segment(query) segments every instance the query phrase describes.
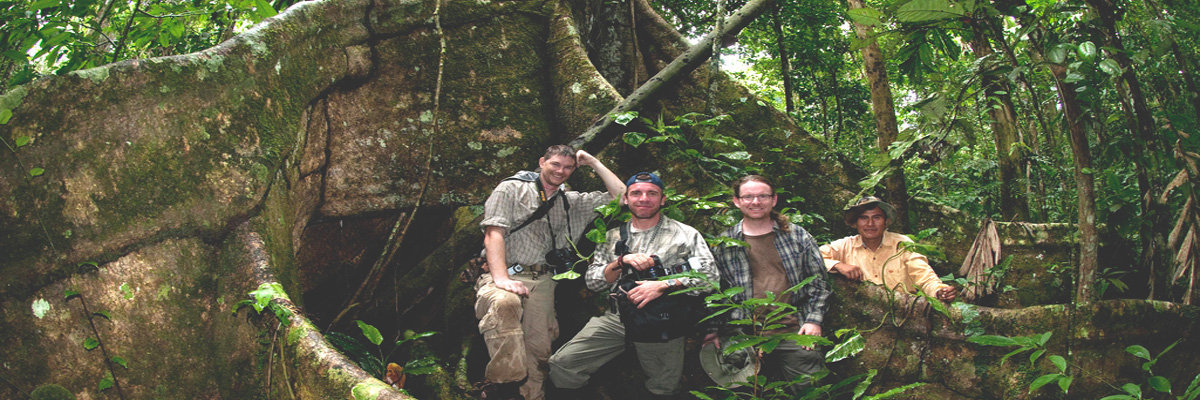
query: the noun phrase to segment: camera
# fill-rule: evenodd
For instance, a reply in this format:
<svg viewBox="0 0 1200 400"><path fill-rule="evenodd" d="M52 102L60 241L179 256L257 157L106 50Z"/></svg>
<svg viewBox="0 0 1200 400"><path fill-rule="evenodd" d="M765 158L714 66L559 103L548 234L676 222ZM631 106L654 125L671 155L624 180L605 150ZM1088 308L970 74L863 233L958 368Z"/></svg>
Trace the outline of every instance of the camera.
<svg viewBox="0 0 1200 400"><path fill-rule="evenodd" d="M551 250L545 254L546 265L556 274L564 273L573 269L575 265L580 259L577 254L570 249L566 248L560 248Z"/></svg>

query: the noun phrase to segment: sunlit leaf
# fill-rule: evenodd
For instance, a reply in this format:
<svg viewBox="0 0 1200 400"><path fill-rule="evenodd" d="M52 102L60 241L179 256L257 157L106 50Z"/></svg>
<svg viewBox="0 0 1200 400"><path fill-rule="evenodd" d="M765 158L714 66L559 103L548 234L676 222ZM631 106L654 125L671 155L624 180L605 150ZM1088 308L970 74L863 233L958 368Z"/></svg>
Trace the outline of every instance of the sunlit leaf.
<svg viewBox="0 0 1200 400"><path fill-rule="evenodd" d="M1086 41L1078 45L1076 52L1080 59L1087 62L1093 62L1096 58L1098 53L1098 49L1094 43L1090 41Z"/></svg>
<svg viewBox="0 0 1200 400"><path fill-rule="evenodd" d="M362 333L370 342L376 345L380 345L383 339L381 334L379 330L373 326L364 322L360 320L355 320Z"/></svg>
<svg viewBox="0 0 1200 400"><path fill-rule="evenodd" d="M112 356L110 360L114 363L121 366L128 369L127 360L122 357L118 356Z"/></svg>
<svg viewBox="0 0 1200 400"><path fill-rule="evenodd" d="M1151 356L1149 350L1144 347L1140 345L1130 345L1125 350L1129 353L1137 357L1147 360L1151 360Z"/></svg>
<svg viewBox="0 0 1200 400"><path fill-rule="evenodd" d="M647 141L647 135L643 133L639 132L627 132L622 136L622 140L626 143L636 148Z"/></svg>
<svg viewBox="0 0 1200 400"><path fill-rule="evenodd" d="M87 337L83 343L83 347L87 350L92 350L98 347L100 343L97 339L92 337Z"/></svg>
<svg viewBox="0 0 1200 400"><path fill-rule="evenodd" d="M1116 61L1112 59L1105 59L1099 63L1100 70L1107 74L1111 76L1116 76L1122 74L1122 69Z"/></svg>
<svg viewBox="0 0 1200 400"><path fill-rule="evenodd" d="M1029 386L1029 392L1031 393L1036 391L1047 384L1055 381L1061 377L1062 375L1055 373L1043 375L1035 379Z"/></svg>
<svg viewBox="0 0 1200 400"><path fill-rule="evenodd" d="M902 22L915 23L935 21L953 18L959 18L964 16L964 12L962 8L946 0L912 0L899 8L896 12L896 18Z"/></svg>
<svg viewBox="0 0 1200 400"><path fill-rule="evenodd" d="M855 356L865 348L865 339L858 332L854 332L850 337L837 344L834 348L827 352L825 358L827 363L831 363Z"/></svg>
<svg viewBox="0 0 1200 400"><path fill-rule="evenodd" d="M29 170L29 175L33 177L35 177L39 176L43 174L45 170L42 168L38 167L34 167Z"/></svg>

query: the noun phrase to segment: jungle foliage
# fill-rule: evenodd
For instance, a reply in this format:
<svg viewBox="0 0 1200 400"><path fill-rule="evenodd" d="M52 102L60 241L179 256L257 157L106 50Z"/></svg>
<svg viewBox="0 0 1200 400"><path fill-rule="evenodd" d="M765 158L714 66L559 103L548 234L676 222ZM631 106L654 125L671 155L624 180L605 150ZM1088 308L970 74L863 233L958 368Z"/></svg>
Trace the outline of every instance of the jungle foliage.
<svg viewBox="0 0 1200 400"><path fill-rule="evenodd" d="M1198 13L1194 3L1169 0L964 1L952 0L876 0L852 11L845 2L788 1L744 30L733 47L724 53L745 63L727 70L836 150L879 171L898 165L903 169L908 196L917 196L976 215L1002 221L1093 223L1101 229L1093 235L1083 228L1082 243L1098 243L1099 236L1133 242L1141 260L1135 265L1087 266L1098 245L1081 246L1083 286L1104 280L1096 275L1105 266L1122 275L1128 291L1107 290L1105 296L1150 298L1187 302L1195 299L1195 188L1200 105L1196 68ZM860 50L874 41L885 59L900 135L885 149L877 148L877 132L868 95L873 89L864 78ZM655 0L662 14L683 31L695 36L711 28L713 16L721 13L712 2ZM863 182L867 190L882 192L882 174ZM865 26L873 33L865 39L856 36L851 25ZM1099 297L1088 293L1082 301Z"/></svg>

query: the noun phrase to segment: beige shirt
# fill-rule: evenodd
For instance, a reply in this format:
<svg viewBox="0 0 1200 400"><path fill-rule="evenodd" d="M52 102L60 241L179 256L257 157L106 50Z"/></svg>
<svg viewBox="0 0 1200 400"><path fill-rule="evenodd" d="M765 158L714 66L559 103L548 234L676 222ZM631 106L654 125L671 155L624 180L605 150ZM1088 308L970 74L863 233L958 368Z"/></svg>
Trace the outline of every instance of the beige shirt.
<svg viewBox="0 0 1200 400"><path fill-rule="evenodd" d="M839 262L843 262L861 267L864 274L864 280L895 290L914 294L919 289L930 296L935 296L938 289L950 286L942 283L930 266L927 259L924 255L899 248L899 242L913 242L905 235L885 231L881 246L874 251L867 248L863 243L859 235L849 236L820 247L820 251L825 261L826 268L832 272L833 266Z"/></svg>

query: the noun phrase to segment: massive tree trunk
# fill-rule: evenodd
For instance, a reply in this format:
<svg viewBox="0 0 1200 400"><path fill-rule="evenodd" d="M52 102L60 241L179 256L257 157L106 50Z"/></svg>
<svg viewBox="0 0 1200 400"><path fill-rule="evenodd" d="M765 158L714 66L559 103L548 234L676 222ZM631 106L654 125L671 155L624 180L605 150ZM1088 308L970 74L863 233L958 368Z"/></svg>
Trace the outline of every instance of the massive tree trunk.
<svg viewBox="0 0 1200 400"><path fill-rule="evenodd" d="M898 138L898 126L885 61L873 34L871 27L854 22L854 28L858 38L867 43L861 50L864 67L864 74L867 78L876 128L878 135L877 145L880 151L886 158L889 146ZM893 222L894 230L904 232L908 225L908 195L903 170L903 159L891 160L889 167L893 169L885 181L888 202L896 207L899 218ZM862 0L846 0L851 10L862 9L864 5Z"/></svg>
<svg viewBox="0 0 1200 400"><path fill-rule="evenodd" d="M587 14L576 1L455 1L442 4L404 0L306 1L217 47L195 54L124 62L36 81L0 95L0 107L13 112L0 137L25 144L0 156L0 360L0 398L23 398L38 385L59 384L83 398L113 397L96 386L110 372L127 398L410 398L375 379L330 346L323 332L383 253L394 255L374 296L353 304L350 315L378 326L389 344L405 329L440 331L428 343L447 365L463 366L409 387L421 399L464 398L457 385L478 372L482 350L476 345L472 287L455 279L463 262L480 252L479 206L501 177L531 166L547 145L572 140L624 100L593 65L582 41ZM722 75L714 97L734 121L720 128L742 140L773 177L793 172L789 192L806 193L805 210L833 221L853 192L860 170ZM658 158L651 151L592 139L618 175L657 169L678 192L702 196L723 187L691 164ZM1020 334L1043 327L1101 350L1085 354L1111 354L1109 321L1064 327L1062 307L1045 305L1045 324L1029 329L1028 314L986 310L989 333ZM634 4L643 65L657 72L685 51L688 42L639 0ZM708 71L702 68L674 80L639 109L651 113L706 112ZM1195 335L1194 320L1180 322L1178 307L1115 302L1099 304L1080 317L1122 315L1130 310L1172 330L1138 328L1156 337ZM880 340L921 336L964 350L957 320L933 322L937 335L881 330ZM998 373L928 378L941 387L977 394L959 382L989 382L980 389L1004 385L1009 370ZM1023 236L1031 269L1046 252L1045 238L1069 236L1070 227ZM238 304L263 283L283 288L260 301L274 306L262 315ZM942 366L919 354L906 353L896 360L898 374ZM399 219L410 226L395 250L380 250ZM872 300L861 314L846 306L836 314L846 318L875 315L883 303ZM995 355L962 351L961 366L993 362ZM128 369L84 346L89 338L102 340L105 352L128 363ZM1139 369L1129 362L1101 364L1107 377ZM571 183L582 190L603 187L584 171ZM846 233L844 226L814 224L809 230L828 236ZM706 214L690 220L706 233L718 231ZM920 220L941 223L952 213L937 208ZM357 326L348 321L333 329L358 336ZM627 379L608 381L613 387L629 387ZM1176 351L1193 352L1195 346L1184 342ZM563 319L590 315L563 312ZM943 229L947 241L959 230ZM848 288L847 302L860 301Z"/></svg>

